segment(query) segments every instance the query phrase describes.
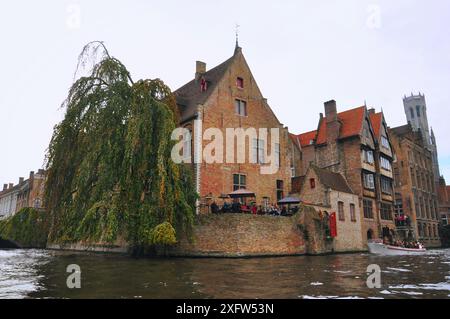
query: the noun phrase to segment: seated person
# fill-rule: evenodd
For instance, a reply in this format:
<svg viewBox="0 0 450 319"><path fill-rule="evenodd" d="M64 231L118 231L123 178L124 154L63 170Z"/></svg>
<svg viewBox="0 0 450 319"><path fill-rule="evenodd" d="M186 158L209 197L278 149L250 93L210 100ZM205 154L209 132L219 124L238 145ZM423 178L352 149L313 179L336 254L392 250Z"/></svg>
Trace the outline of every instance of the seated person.
<svg viewBox="0 0 450 319"><path fill-rule="evenodd" d="M211 204L211 212L214 214L218 214L219 212L219 207L215 201Z"/></svg>

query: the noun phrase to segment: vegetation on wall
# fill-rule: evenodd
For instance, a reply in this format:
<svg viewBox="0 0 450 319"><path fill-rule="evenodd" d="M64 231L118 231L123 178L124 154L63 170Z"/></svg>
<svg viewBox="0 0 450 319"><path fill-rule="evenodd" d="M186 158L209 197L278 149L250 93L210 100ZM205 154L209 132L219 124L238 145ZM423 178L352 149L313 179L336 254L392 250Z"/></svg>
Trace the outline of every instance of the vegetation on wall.
<svg viewBox="0 0 450 319"><path fill-rule="evenodd" d="M23 208L13 216L0 222L0 237L2 238L16 243L22 247L37 248L45 248L46 246L49 229L49 225L47 215L46 213L32 208Z"/></svg>
<svg viewBox="0 0 450 319"><path fill-rule="evenodd" d="M105 46L100 41L87 44L80 56L78 69L92 63L88 74L75 81L63 106L67 110L63 121L55 127L47 154L46 165L48 172L45 197L47 208L51 217L50 241L60 243L80 241L91 243L111 243L120 237L128 240L133 247L139 250L154 245L176 243L176 231L189 231L192 224L196 197L191 181L190 170L174 163L171 159L172 145L171 134L176 125L178 114L175 98L168 87L160 79L133 81L128 70L119 60L110 56Z"/></svg>

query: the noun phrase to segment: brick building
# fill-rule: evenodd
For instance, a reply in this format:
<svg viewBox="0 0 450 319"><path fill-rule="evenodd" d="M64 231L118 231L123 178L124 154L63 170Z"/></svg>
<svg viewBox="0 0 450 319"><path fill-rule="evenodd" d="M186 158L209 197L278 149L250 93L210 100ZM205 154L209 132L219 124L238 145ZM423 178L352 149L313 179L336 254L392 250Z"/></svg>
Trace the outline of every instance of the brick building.
<svg viewBox="0 0 450 319"><path fill-rule="evenodd" d="M368 111L366 105L339 113L337 113L336 101L325 102L325 117L321 113L318 126L318 130L298 135L304 146L302 150L306 149L307 155L303 154L303 166L309 165L313 161L319 168L325 168L342 175L348 182L353 192L359 197L358 207L361 213L363 243L370 239L394 234L395 225L393 214L393 185L392 166L393 154L386 123L381 113L375 114L373 110Z"/></svg>
<svg viewBox="0 0 450 319"><path fill-rule="evenodd" d="M411 225L402 225L399 229L403 228L405 232L412 232L413 237L420 239L427 247L435 247L440 246L439 234L438 230L439 224L438 201L435 183L432 152L425 146L423 136L419 131L415 131L410 124L390 129L392 141L398 161L394 163L395 180L396 208L396 214L399 216L404 215L409 217L411 221Z"/></svg>
<svg viewBox="0 0 450 319"><path fill-rule="evenodd" d="M290 153L293 145L287 129L277 118L262 94L239 46L236 46L233 56L218 66L208 71L205 63L197 61L194 79L174 92L176 96L180 114L180 126L190 131L191 140L183 149L184 156L188 156L188 163L193 158L198 160L194 163L195 181L195 187L200 196L198 212L209 212L209 204L224 194L228 194L235 190L244 188L253 191L256 195L257 205L264 205L276 201L287 194L291 187L291 177L295 161ZM252 150L252 158L245 156L245 161L234 160L230 161L225 151L228 142L227 131L231 129L241 128L245 130L253 128L259 133L260 127L269 129L267 136L247 136L244 140L245 150ZM277 171L272 174L262 174L261 170L270 154L276 160ZM212 161L205 161L202 151L210 151L212 140L224 148L224 152L211 151L217 158ZM277 129L279 133L279 141L272 137L272 128ZM243 152L242 148L238 149L238 140L231 138L236 143L233 148L235 152ZM223 135L222 141L215 135ZM211 129L215 130L215 134L211 134Z"/></svg>
<svg viewBox="0 0 450 319"><path fill-rule="evenodd" d="M438 192L438 196L439 212L441 220L441 224L444 226L450 225L450 186L447 186L444 177L440 177L439 184Z"/></svg>
<svg viewBox="0 0 450 319"><path fill-rule="evenodd" d="M311 205L328 217L332 214L336 214L336 236L333 241L333 250L337 252L345 252L366 250L363 242L361 216L358 195L354 194L344 177L338 173L334 173L328 170L320 168L313 164L309 168L303 180L300 191L300 198L309 205Z"/></svg>
<svg viewBox="0 0 450 319"><path fill-rule="evenodd" d="M3 189L0 193L0 219L8 218L13 215L21 209L27 207L32 207L38 209L43 209L43 199L45 183L45 172L43 169L39 169L37 173L33 171L30 172L29 179L26 180L22 177L19 178L19 183L15 185L11 183L3 185Z"/></svg>

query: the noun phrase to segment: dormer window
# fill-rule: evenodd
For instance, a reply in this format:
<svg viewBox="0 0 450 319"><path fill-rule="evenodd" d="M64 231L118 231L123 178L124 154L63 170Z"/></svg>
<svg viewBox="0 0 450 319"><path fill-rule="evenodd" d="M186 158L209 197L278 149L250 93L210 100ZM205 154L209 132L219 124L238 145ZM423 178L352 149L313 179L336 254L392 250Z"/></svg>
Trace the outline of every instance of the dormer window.
<svg viewBox="0 0 450 319"><path fill-rule="evenodd" d="M236 82L236 86L241 89L245 88L244 87L244 82L243 78L239 77L237 77Z"/></svg>
<svg viewBox="0 0 450 319"><path fill-rule="evenodd" d="M315 180L316 179L312 178L310 180L310 187L311 189L315 189Z"/></svg>
<svg viewBox="0 0 450 319"><path fill-rule="evenodd" d="M392 149L390 148L390 144L388 138L385 136L381 136L381 143L384 148L388 150Z"/></svg>
<svg viewBox="0 0 450 319"><path fill-rule="evenodd" d="M202 92L206 92L207 90L207 81L203 78L205 77L202 77L200 83L200 91Z"/></svg>

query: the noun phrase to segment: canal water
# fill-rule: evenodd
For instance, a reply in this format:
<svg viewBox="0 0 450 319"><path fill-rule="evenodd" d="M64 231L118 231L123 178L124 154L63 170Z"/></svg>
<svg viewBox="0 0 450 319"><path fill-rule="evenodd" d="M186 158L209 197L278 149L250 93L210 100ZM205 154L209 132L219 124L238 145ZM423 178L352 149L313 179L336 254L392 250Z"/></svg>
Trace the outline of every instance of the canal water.
<svg viewBox="0 0 450 319"><path fill-rule="evenodd" d="M278 298L450 298L450 250L436 250L419 257L381 257L365 254L338 255L314 257L309 256L276 258L228 259L134 259L127 256L39 250L18 250L0 250L0 298ZM70 273L66 272L67 265L78 264L81 269L81 289L67 289L66 280ZM372 264L380 265L381 271L381 289L367 287L367 267Z"/></svg>

